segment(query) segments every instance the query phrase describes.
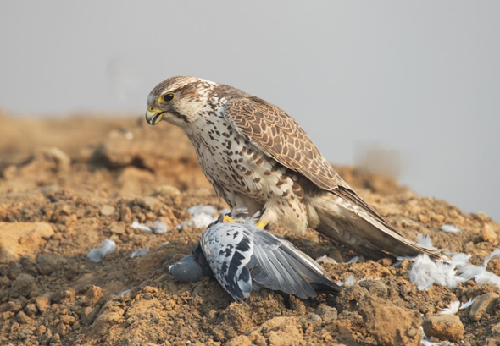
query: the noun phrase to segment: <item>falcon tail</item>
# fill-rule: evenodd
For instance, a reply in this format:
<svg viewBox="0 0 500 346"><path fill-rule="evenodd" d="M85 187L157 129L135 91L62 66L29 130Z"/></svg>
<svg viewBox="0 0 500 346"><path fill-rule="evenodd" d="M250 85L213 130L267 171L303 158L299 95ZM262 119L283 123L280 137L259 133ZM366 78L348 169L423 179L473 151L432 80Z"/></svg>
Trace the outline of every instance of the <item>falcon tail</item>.
<svg viewBox="0 0 500 346"><path fill-rule="evenodd" d="M396 231L352 190L343 188L316 197L315 207L318 214L320 223L317 230L324 235L348 246L358 253L366 257L377 260L386 257L406 256L410 257L422 254L426 254L435 259L443 259L447 257L440 254L438 250L429 249L405 238Z"/></svg>

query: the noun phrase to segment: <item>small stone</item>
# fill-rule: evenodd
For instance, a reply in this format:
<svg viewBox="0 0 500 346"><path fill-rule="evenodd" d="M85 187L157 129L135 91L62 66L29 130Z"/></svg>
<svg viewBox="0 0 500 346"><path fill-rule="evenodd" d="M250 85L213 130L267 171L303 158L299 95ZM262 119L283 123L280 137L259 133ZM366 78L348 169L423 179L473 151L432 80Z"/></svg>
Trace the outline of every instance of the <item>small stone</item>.
<svg viewBox="0 0 500 346"><path fill-rule="evenodd" d="M181 193L178 189L173 186L169 185L162 185L155 188L154 195L169 196L177 196L181 194Z"/></svg>
<svg viewBox="0 0 500 346"><path fill-rule="evenodd" d="M326 323L330 323L333 321L337 320L337 312L336 308L323 304L321 304L316 308L315 313Z"/></svg>
<svg viewBox="0 0 500 346"><path fill-rule="evenodd" d="M426 216L422 214L419 214L419 221L423 223L427 223L429 222L429 218Z"/></svg>
<svg viewBox="0 0 500 346"><path fill-rule="evenodd" d="M13 284L12 291L13 295L17 295L16 296L20 295L28 298L36 285L34 277L30 275L25 273L21 273L16 279Z"/></svg>
<svg viewBox="0 0 500 346"><path fill-rule="evenodd" d="M44 275L48 276L54 272L59 268L66 262L61 256L50 254L38 254L36 257L36 263L39 271Z"/></svg>
<svg viewBox="0 0 500 346"><path fill-rule="evenodd" d="M479 321L486 313L491 311L495 301L500 297L497 293L486 293L476 298L476 299L470 308L469 314L469 318L473 321Z"/></svg>
<svg viewBox="0 0 500 346"><path fill-rule="evenodd" d="M500 323L495 324L492 328L492 333L495 335L500 335Z"/></svg>
<svg viewBox="0 0 500 346"><path fill-rule="evenodd" d="M153 233L158 234L162 234L167 232L167 224L164 222L155 221L154 223L153 221L151 228L153 229Z"/></svg>
<svg viewBox="0 0 500 346"><path fill-rule="evenodd" d="M46 311L47 307L51 304L51 299L49 295L42 295L35 298L35 304L38 310L42 312L42 313Z"/></svg>
<svg viewBox="0 0 500 346"><path fill-rule="evenodd" d="M481 237L485 242L489 242L493 244L497 244L498 242L498 237L497 235L488 224L485 224L481 230Z"/></svg>
<svg viewBox="0 0 500 346"><path fill-rule="evenodd" d="M110 216L114 214L115 208L114 206L113 206L106 205L101 208L100 212L102 216Z"/></svg>
<svg viewBox="0 0 500 346"><path fill-rule="evenodd" d="M311 315L313 316L310 316L309 320L312 322L321 322L322 320L322 319L319 315L315 314Z"/></svg>
<svg viewBox="0 0 500 346"><path fill-rule="evenodd" d="M52 298L53 298L54 302L64 304L73 304L75 301L75 290L72 288L67 288L69 289L62 290L55 293Z"/></svg>
<svg viewBox="0 0 500 346"><path fill-rule="evenodd" d="M410 338L414 338L417 334L418 333L418 329L414 328L409 328L407 332L407 334Z"/></svg>
<svg viewBox="0 0 500 346"><path fill-rule="evenodd" d="M103 297L102 289L100 287L92 285L87 291L84 302L84 305L91 306L92 306L96 305L99 300Z"/></svg>
<svg viewBox="0 0 500 346"><path fill-rule="evenodd" d="M124 222L113 222L110 227L110 231L115 234L121 234L125 233L126 227Z"/></svg>
<svg viewBox="0 0 500 346"><path fill-rule="evenodd" d="M33 316L36 315L37 309L36 305L34 304L28 304L27 306L26 304L25 310L24 308L26 314L29 316Z"/></svg>
<svg viewBox="0 0 500 346"><path fill-rule="evenodd" d="M17 321L22 324L27 323L31 320L30 319L24 312L25 311L19 311L17 315Z"/></svg>
<svg viewBox="0 0 500 346"><path fill-rule="evenodd" d="M9 311L17 312L21 310L23 306L22 306L21 302L17 299L13 299L15 300L11 300L6 304L5 309Z"/></svg>
<svg viewBox="0 0 500 346"><path fill-rule="evenodd" d="M444 341L446 340L454 342L459 342L463 338L464 334L464 327L458 316L450 315L440 315L438 316L429 316L424 319L423 328L426 336L431 337L435 337L439 339Z"/></svg>

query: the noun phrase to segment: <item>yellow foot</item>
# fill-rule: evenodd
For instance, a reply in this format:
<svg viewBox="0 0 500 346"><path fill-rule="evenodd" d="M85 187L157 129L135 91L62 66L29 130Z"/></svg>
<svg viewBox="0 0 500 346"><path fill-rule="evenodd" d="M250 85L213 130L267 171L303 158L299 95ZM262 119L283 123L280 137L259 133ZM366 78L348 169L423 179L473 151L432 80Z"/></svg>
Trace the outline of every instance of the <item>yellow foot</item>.
<svg viewBox="0 0 500 346"><path fill-rule="evenodd" d="M263 229L267 226L267 223L266 223L262 221L258 221L256 224L256 227Z"/></svg>
<svg viewBox="0 0 500 346"><path fill-rule="evenodd" d="M234 223L234 221L230 216L226 215L222 217L224 218L223 219L222 222L233 223Z"/></svg>

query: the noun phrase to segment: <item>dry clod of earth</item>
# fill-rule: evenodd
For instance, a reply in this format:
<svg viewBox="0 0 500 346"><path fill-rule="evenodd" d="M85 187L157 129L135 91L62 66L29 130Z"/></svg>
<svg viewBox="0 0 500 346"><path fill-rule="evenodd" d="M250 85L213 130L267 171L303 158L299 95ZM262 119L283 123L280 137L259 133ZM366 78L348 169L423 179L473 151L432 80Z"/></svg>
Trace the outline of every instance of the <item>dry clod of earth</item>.
<svg viewBox="0 0 500 346"><path fill-rule="evenodd" d="M472 280L462 283L455 289L434 285L429 290L419 290L407 277L413 263L405 259L397 268L388 260L347 262L356 254L311 230L302 238L276 226L274 233L291 241L301 250L316 258L326 255L338 262L326 261L321 263L333 279L345 283L339 296L320 294L316 299L302 300L267 290L259 290L241 303L235 303L214 280L206 277L193 284L178 283L165 271L166 267L191 252L203 231L189 223L191 216L186 210L197 205L213 206L218 211L228 207L213 191L200 169L192 146L180 131L170 126L146 127L143 120L74 118L66 120L35 121L0 117L0 345L177 345L196 344L219 345L419 345L423 336L421 325L430 341L462 342L466 345L498 345L500 341L500 289L494 284L479 284ZM480 265L498 246L500 226L483 213L466 214L445 201L419 196L389 178L367 174L351 168L338 168L339 173L392 225L406 237L416 241L418 232L430 236L435 247L471 254L471 264ZM100 262L92 263L87 258L88 251L99 247L106 238L115 243L117 248ZM453 316L438 314L452 302L465 302L475 298L474 303ZM489 261L487 271L500 275L499 258ZM160 233L148 232L131 226L133 222L160 229ZM444 223L459 228L459 233L442 231ZM131 257L131 253L142 248L144 256Z"/></svg>

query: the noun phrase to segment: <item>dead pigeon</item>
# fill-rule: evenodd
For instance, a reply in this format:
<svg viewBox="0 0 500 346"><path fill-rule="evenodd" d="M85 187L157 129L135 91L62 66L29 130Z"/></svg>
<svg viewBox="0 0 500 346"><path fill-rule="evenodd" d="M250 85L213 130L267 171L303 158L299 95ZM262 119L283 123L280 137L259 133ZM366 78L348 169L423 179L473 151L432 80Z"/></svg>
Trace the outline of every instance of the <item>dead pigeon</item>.
<svg viewBox="0 0 500 346"><path fill-rule="evenodd" d="M169 267L170 273L178 280L182 282L196 282L203 276L213 276L230 295L237 301L248 298L251 291L259 286L280 291L286 294L292 294L302 299L314 297L320 292L331 293L339 292L340 288L317 262L301 251L297 249L288 241L273 235L262 229L255 226L256 215L241 222L234 222L229 216L221 216L218 220L211 224L202 235L199 243L191 255L186 256ZM235 217L239 217L243 211L239 209Z"/></svg>

